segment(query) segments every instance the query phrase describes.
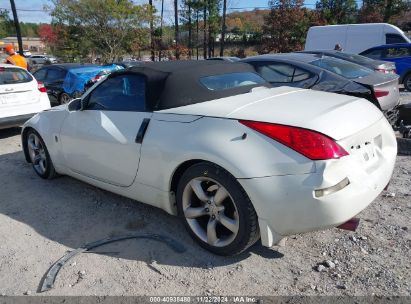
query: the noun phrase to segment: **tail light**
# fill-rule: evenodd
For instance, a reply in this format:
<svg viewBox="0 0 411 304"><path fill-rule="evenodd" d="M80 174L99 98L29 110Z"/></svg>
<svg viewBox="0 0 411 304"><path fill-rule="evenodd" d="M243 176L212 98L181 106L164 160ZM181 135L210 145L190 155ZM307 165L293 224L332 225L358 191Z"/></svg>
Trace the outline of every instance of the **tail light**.
<svg viewBox="0 0 411 304"><path fill-rule="evenodd" d="M96 82L102 77L99 75L95 75L97 76L93 77L92 81L95 82Z"/></svg>
<svg viewBox="0 0 411 304"><path fill-rule="evenodd" d="M38 86L38 90L43 93L47 93L47 90L43 83L37 80Z"/></svg>
<svg viewBox="0 0 411 304"><path fill-rule="evenodd" d="M348 155L346 151L331 138L323 134L311 130L283 125L261 122L241 120L239 122L244 125L277 141L312 160L317 160L336 159Z"/></svg>
<svg viewBox="0 0 411 304"><path fill-rule="evenodd" d="M375 90L374 93L375 98L379 98L389 95L389 91L377 90Z"/></svg>

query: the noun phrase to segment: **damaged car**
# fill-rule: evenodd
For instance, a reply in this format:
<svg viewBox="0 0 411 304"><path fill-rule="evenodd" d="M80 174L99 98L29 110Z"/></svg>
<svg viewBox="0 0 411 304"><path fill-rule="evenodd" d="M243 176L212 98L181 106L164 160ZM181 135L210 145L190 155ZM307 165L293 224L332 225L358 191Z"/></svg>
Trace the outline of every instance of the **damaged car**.
<svg viewBox="0 0 411 304"><path fill-rule="evenodd" d="M241 61L252 65L259 74L274 86L282 86L284 85L349 95L367 99L383 112L392 125L395 125L398 119L399 90L398 85L399 76L395 74L384 74L345 60L337 58L315 54L301 53L289 53L285 54L273 54L250 57Z"/></svg>
<svg viewBox="0 0 411 304"><path fill-rule="evenodd" d="M195 241L208 250L219 255L232 255L241 253L260 239L263 245L270 247L290 235L339 226L347 228L353 218L371 203L389 183L393 171L397 150L396 141L392 128L380 110L364 99L351 96L284 86L273 88L247 64L209 61L158 62L111 73L78 99L36 115L25 124L22 131L22 141L25 158L41 178L50 179L58 174L67 175L106 190L162 209L171 214L180 216L186 228Z"/></svg>

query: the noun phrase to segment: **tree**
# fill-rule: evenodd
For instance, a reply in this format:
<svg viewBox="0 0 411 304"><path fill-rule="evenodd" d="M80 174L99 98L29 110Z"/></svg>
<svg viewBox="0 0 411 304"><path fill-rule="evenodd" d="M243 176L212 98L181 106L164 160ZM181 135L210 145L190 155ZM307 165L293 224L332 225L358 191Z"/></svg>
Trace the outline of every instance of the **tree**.
<svg viewBox="0 0 411 304"><path fill-rule="evenodd" d="M224 56L224 45L225 41L226 25L226 16L227 4L227 0L223 0L223 12L222 23L221 32L220 49L220 55L221 57Z"/></svg>
<svg viewBox="0 0 411 304"><path fill-rule="evenodd" d="M49 44L54 44L57 40L57 36L52 27L50 24L41 24L39 27L38 32L40 39L46 44L51 45Z"/></svg>
<svg viewBox="0 0 411 304"><path fill-rule="evenodd" d="M0 9L0 37L3 37L8 36L11 30L12 26L12 22L9 17L8 11L6 10Z"/></svg>
<svg viewBox="0 0 411 304"><path fill-rule="evenodd" d="M66 45L77 47L83 47L83 45L87 45L90 51L100 54L103 62L112 62L122 56L130 49L132 45L141 45L145 33L150 34L145 30L151 19L151 11L149 5L136 5L130 0L52 0L54 7L51 13L53 24L60 26L58 33L59 38L66 39L62 44L63 48Z"/></svg>
<svg viewBox="0 0 411 304"><path fill-rule="evenodd" d="M180 57L179 50L179 36L178 19L178 0L174 0L174 11L175 29L175 56L178 61Z"/></svg>
<svg viewBox="0 0 411 304"><path fill-rule="evenodd" d="M154 18L154 9L153 5L152 0L149 0L150 16L149 27L150 25L150 42L151 60L154 61L155 61L155 56L154 39L154 30L153 26Z"/></svg>
<svg viewBox="0 0 411 304"><path fill-rule="evenodd" d="M407 0L364 0L363 5L359 12L358 21L362 23L383 22L390 22L393 17L400 15L411 8L411 3Z"/></svg>
<svg viewBox="0 0 411 304"><path fill-rule="evenodd" d="M287 52L299 50L301 49L304 43L306 33L310 24L310 18L308 10L303 8L304 0L274 0L269 2L271 9L269 15L265 17L265 23L263 27L263 34L264 36L262 53L275 52Z"/></svg>
<svg viewBox="0 0 411 304"><path fill-rule="evenodd" d="M354 23L356 15L357 9L357 5L355 0L321 0L316 3L316 7L317 11L319 11L321 18L325 20L327 24L337 24Z"/></svg>

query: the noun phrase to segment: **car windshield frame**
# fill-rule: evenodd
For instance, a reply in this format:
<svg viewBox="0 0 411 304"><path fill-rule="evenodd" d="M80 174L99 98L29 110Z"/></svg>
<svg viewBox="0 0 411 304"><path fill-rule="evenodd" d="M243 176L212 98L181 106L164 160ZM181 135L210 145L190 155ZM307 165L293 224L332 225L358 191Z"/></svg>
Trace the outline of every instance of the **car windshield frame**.
<svg viewBox="0 0 411 304"><path fill-rule="evenodd" d="M326 70L348 79L354 79L366 77L375 72L373 70L355 63L345 60L337 58L329 57L323 57L312 61L311 60L310 64Z"/></svg>

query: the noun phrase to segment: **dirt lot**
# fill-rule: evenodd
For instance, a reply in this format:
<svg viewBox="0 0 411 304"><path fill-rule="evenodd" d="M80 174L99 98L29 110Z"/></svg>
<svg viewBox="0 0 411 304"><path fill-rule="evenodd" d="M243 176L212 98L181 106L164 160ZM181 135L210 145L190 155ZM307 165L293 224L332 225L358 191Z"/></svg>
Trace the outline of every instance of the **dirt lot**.
<svg viewBox="0 0 411 304"><path fill-rule="evenodd" d="M411 157L399 156L390 188L359 215L363 219L356 233L335 229L296 236L288 239L285 247L265 248L258 244L241 256L229 258L215 256L201 249L189 237L179 219L168 215L162 211L98 189L68 177L61 177L51 181L39 179L24 160L20 145L19 128L0 131L0 294L5 295L37 294L41 278L53 262L70 250L89 242L112 236L133 233L154 233L172 237L188 250L184 253L176 253L162 243L149 240L129 240L97 248L94 253L84 253L71 260L58 275L54 289L42 294L47 295L267 295L411 295L410 249L411 245ZM317 266L329 260L328 266Z"/></svg>

